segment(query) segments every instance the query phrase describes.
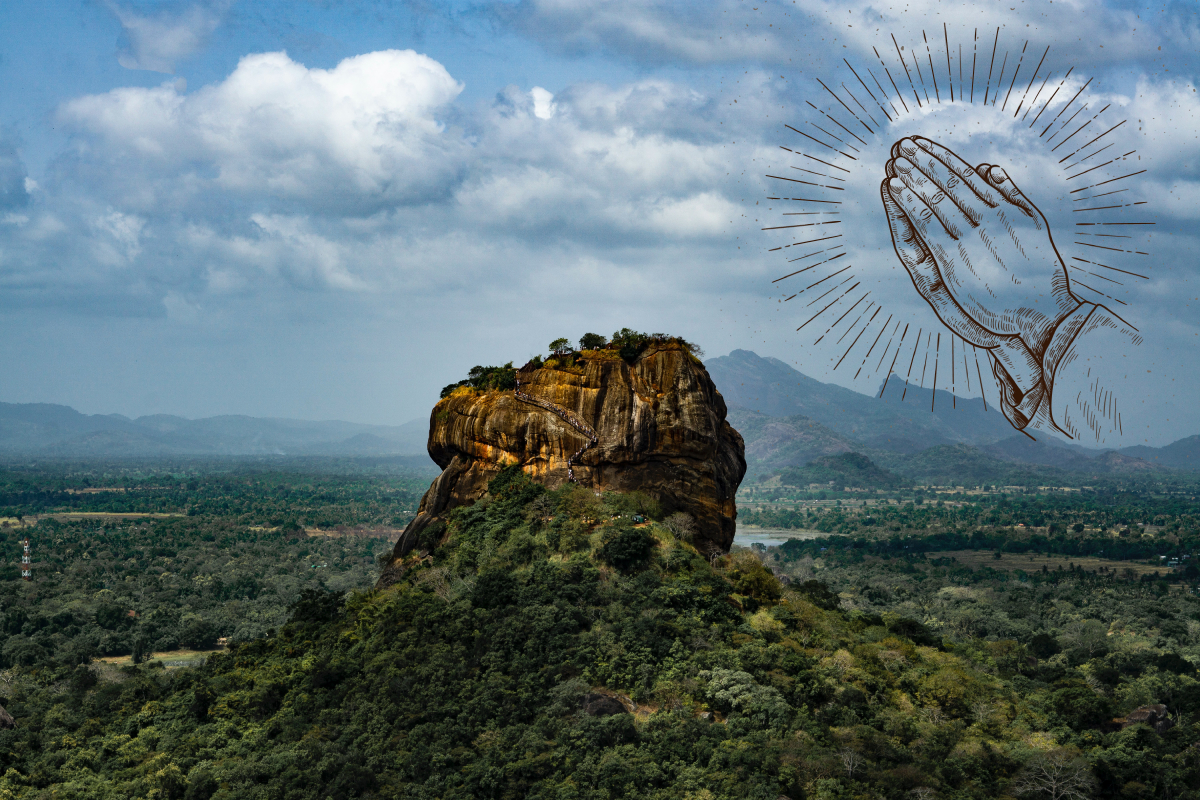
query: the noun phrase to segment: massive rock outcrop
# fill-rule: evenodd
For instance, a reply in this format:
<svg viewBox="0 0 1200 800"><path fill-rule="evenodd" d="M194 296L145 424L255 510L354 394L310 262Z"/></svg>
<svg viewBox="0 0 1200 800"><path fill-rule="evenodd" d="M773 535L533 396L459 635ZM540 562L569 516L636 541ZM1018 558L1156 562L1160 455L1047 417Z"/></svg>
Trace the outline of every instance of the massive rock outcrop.
<svg viewBox="0 0 1200 800"><path fill-rule="evenodd" d="M485 494L488 482L504 467L515 464L549 489L568 482L568 460L590 441L579 429L594 428L597 440L571 464L577 483L595 490L642 491L658 499L665 513L684 511L696 518L696 545L703 551L728 550L733 540L736 514L734 495L746 469L743 439L726 420L726 405L701 363L684 346L670 342L650 345L630 364L610 350L583 352L573 370L538 368L520 373L521 391L544 406L519 398L514 391L459 392L440 400L431 413L428 452L443 470L422 499L418 514L398 541L393 554L398 560L415 548L423 531L443 522L452 508L473 503ZM563 409L583 425L575 427L552 408Z"/></svg>

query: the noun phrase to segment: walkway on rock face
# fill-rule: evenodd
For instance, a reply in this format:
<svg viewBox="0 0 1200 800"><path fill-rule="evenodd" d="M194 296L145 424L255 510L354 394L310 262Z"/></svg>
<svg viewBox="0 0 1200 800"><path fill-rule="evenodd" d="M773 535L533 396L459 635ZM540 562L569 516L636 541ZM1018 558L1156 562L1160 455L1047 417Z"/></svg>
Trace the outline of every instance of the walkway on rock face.
<svg viewBox="0 0 1200 800"><path fill-rule="evenodd" d="M568 480L576 482L573 472L573 465L586 450L598 443L598 437L593 428L572 412L554 403L534 397L521 390L520 377L521 372L517 371L516 376L515 398L531 404L555 414L589 440L586 444L567 459L568 473Z"/></svg>

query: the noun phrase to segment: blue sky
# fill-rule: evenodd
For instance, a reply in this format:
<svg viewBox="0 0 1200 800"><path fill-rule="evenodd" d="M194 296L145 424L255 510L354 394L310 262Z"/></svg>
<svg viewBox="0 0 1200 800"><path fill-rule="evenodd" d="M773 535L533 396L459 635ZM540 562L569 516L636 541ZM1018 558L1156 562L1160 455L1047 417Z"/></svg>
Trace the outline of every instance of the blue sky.
<svg viewBox="0 0 1200 800"><path fill-rule="evenodd" d="M1069 65L1131 122L1123 131L1146 161L1136 190L1156 219L1149 279L1109 288L1147 339L1137 358L1148 370L1138 430L1127 439L1160 444L1200 431L1194 241L1200 216L1197 175L1196 12L1193 3L1145 6L1084 0L990 3L663 2L538 0L515 2L121 2L52 0L1 7L0 81L0 401L65 403L90 413L209 415L227 413L399 423L425 415L440 389L479 363L522 362L554 338L625 327L676 333L701 343L711 357L740 347L781 358L805 373L870 392L884 375L833 368L846 346L815 345L771 281L782 273L762 208L790 121L820 93L815 78L844 75L843 59L866 64L893 34L913 47L925 30L964 41L1000 27L1002 44L1035 53L1050 45L1046 68ZM869 192L861 187L847 226L853 258L887 314L926 326L929 311L900 277ZM1037 180L1041 169L1008 129L971 117L978 130L962 144ZM1044 200L1052 227L1070 224L1059 190L1049 186ZM945 113L932 128L953 139L966 126Z"/></svg>

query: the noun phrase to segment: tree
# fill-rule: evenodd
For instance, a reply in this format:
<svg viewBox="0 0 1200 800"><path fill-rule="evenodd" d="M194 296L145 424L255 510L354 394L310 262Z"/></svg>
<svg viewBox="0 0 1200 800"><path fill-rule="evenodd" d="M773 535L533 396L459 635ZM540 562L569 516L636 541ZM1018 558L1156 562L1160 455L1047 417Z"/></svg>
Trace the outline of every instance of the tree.
<svg viewBox="0 0 1200 800"><path fill-rule="evenodd" d="M569 351L570 343L568 339L563 337L550 341L549 350L552 354L558 355Z"/></svg>
<svg viewBox="0 0 1200 800"><path fill-rule="evenodd" d="M1046 797L1056 800L1086 800L1092 797L1097 785L1090 766L1078 753L1064 748L1037 755L1029 761L1018 775L1013 785L1013 793L1019 796Z"/></svg>
<svg viewBox="0 0 1200 800"><path fill-rule="evenodd" d="M604 336L599 334L589 332L584 334L579 341L580 350L596 350L604 348L608 342Z"/></svg>

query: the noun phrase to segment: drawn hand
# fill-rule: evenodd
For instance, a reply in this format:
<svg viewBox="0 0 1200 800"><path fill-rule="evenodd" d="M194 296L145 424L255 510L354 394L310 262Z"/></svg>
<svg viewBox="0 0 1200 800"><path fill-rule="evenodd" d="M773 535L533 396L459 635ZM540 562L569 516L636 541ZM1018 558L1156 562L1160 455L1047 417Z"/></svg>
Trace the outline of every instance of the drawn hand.
<svg viewBox="0 0 1200 800"><path fill-rule="evenodd" d="M1035 363L1039 362L1056 325L1081 304L1070 292L1068 277L1043 215L1021 192L1001 168L986 164L974 169L951 151L923 137L904 138L893 146L882 193L896 251L918 289L946 324L973 344L991 349L999 358L1013 347L997 337L1018 336Z"/></svg>

